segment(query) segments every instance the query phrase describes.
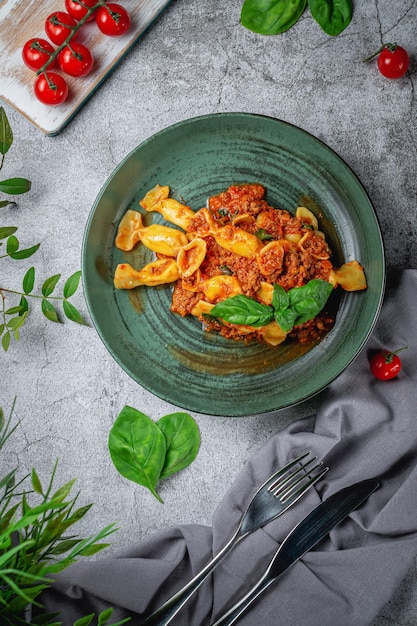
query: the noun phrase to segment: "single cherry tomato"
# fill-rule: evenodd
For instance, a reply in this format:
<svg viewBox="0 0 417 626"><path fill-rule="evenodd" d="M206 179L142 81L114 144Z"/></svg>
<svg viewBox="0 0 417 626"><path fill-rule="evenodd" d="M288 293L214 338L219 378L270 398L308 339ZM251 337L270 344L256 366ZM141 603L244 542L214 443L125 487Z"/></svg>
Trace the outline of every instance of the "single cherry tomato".
<svg viewBox="0 0 417 626"><path fill-rule="evenodd" d="M380 380L388 380L396 377L399 373L402 367L401 361L397 354L401 350L406 349L406 347L402 347L394 352L386 350L382 350L373 356L370 361L370 368L373 375Z"/></svg>
<svg viewBox="0 0 417 626"><path fill-rule="evenodd" d="M61 76L54 72L42 72L37 78L34 85L35 96L44 104L52 106L62 104L66 99L68 95L68 87L65 79Z"/></svg>
<svg viewBox="0 0 417 626"><path fill-rule="evenodd" d="M59 11L56 11L48 16L45 22L45 31L52 42L59 46L64 43L64 42L71 33L73 28L76 26L77 22L72 16L67 13ZM73 37L75 38L76 32Z"/></svg>
<svg viewBox="0 0 417 626"><path fill-rule="evenodd" d="M35 71L39 70L48 61L55 50L53 46L47 40L40 38L32 38L25 43L22 50L22 58L27 67ZM48 69L52 69L56 64L56 59L49 64Z"/></svg>
<svg viewBox="0 0 417 626"><path fill-rule="evenodd" d="M97 0L65 0L65 7L67 12L75 19L79 21L84 17L90 8L97 4ZM95 18L95 12L88 17L86 21L89 22Z"/></svg>
<svg viewBox="0 0 417 626"><path fill-rule="evenodd" d="M410 61L408 53L403 47L399 46L395 43L389 43L383 45L379 50L364 60L365 62L369 61L378 56L378 67L381 74L390 79L398 79L405 75L408 69Z"/></svg>
<svg viewBox="0 0 417 626"><path fill-rule="evenodd" d="M131 21L129 14L124 7L114 3L110 3L101 7L97 10L96 19L97 25L101 32L108 36L119 36L124 34L130 29Z"/></svg>
<svg viewBox="0 0 417 626"><path fill-rule="evenodd" d="M386 44L378 57L378 68L382 75L391 79L398 79L405 75L409 66L409 56L406 50L402 47L395 44Z"/></svg>
<svg viewBox="0 0 417 626"><path fill-rule="evenodd" d="M94 62L93 56L89 49L84 45L77 42L71 42L69 45L65 46L58 55L58 61L60 66L63 71L72 76L77 77L86 76L92 70Z"/></svg>

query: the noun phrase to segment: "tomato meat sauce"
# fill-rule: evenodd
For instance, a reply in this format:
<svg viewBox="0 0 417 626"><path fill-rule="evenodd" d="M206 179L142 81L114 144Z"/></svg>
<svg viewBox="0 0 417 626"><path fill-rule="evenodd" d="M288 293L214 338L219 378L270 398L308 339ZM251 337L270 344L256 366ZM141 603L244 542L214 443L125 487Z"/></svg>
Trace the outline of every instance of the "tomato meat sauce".
<svg viewBox="0 0 417 626"><path fill-rule="evenodd" d="M288 211L270 206L265 198L265 188L259 184L231 185L227 190L209 198L207 205L208 212L197 211L189 226L189 231L198 236L204 236L207 247L205 258L201 265L198 285L215 276L232 276L237 279L242 294L262 302L262 284L279 284L287 291L292 288L304 285L311 279L329 280L332 264L330 260L331 252L323 235L302 219L293 215ZM258 237L262 244L261 253L250 258L240 255L219 245L213 235L208 234L208 217L212 218L218 226L232 225ZM182 280L174 284L171 311L182 316L190 315L204 295L192 281ZM322 312L314 319L293 328L287 337L303 343L317 340L329 331L335 322L334 315ZM244 326L225 324L207 314L202 314L200 318L206 331L214 331L230 339L249 341L262 340L262 333ZM221 299L227 298L229 294L221 293Z"/></svg>

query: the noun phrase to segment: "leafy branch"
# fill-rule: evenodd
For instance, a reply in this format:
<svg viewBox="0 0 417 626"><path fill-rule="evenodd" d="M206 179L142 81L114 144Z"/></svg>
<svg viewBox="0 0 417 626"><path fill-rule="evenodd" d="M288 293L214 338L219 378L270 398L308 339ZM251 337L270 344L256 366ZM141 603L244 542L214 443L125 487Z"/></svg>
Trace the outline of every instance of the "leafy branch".
<svg viewBox="0 0 417 626"><path fill-rule="evenodd" d="M29 300L40 300L42 313L49 320L55 322L61 322L56 306L60 302L65 317L73 322L84 325L86 324L81 314L69 300L76 292L80 283L81 272L77 271L68 278L64 284L62 296L53 295L62 274L55 274L47 278L42 284L40 293L32 293L35 285L35 267L30 267L25 273L20 290L10 288L0 285L0 330L1 344L4 351L8 351L12 336L17 342L20 337L20 330L26 321L29 314ZM21 249L19 240L16 235L17 227L13 226L1 226L0 231L0 259L8 257L14 260L22 260L31 257L40 247L39 243L29 247ZM13 134L4 109L0 106L0 152L2 156L0 170L5 156L13 141ZM30 182L20 178L15 178L0 182L0 190L10 193L24 193L30 189ZM18 303L13 306L6 306L6 298L8 294L21 297ZM0 202L0 207L16 203L6 200Z"/></svg>
<svg viewBox="0 0 417 626"><path fill-rule="evenodd" d="M5 112L3 107L0 107L0 170L2 169L5 157L13 142L13 134ZM0 182L0 191L9 195L17 195L25 193L29 191L31 187L31 182L24 178L10 178ZM4 200L0 200L0 208L10 205L17 204L9 199Z"/></svg>
<svg viewBox="0 0 417 626"><path fill-rule="evenodd" d="M35 468L31 473L19 479L16 467L0 478L0 621L3 626L38 625L62 626L62 621L56 621L56 615L45 613L40 597L42 592L54 584L50 576L61 571L81 558L93 555L110 545L102 541L116 530L113 524L108 525L92 537L82 538L72 533L67 535L67 531L87 514L93 504L75 508L78 495L69 497L76 479L70 480L56 490L54 484L57 467L56 462L45 488ZM11 427L15 401L7 419L0 407L0 452L20 422ZM110 607L98 616L98 625L105 626L113 613ZM77 620L73 626L88 626L94 617L94 613ZM27 606L34 608L35 618L27 615ZM116 623L126 623L127 619Z"/></svg>

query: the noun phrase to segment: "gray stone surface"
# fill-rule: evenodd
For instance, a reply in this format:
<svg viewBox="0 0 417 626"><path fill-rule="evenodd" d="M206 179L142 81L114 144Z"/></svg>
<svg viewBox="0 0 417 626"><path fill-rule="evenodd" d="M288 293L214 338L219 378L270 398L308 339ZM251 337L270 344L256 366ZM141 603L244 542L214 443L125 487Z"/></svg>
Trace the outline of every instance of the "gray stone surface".
<svg viewBox="0 0 417 626"><path fill-rule="evenodd" d="M2 177L25 176L33 181L32 191L19 199L19 207L1 209L1 224L18 226L22 246L41 241L41 248L31 261L12 262L0 259L0 287L19 288L25 270L35 264L39 281L57 272L65 277L80 268L82 239L88 214L98 192L117 164L139 143L170 124L201 114L228 111L243 111L268 115L293 123L326 142L356 172L373 201L385 237L388 270L417 266L416 188L417 184L416 69L416 41L417 3L413 0L355 2L354 18L348 29L335 39L324 35L307 10L298 23L285 34L266 38L245 30L239 23L240 2L225 0L176 0L60 135L50 139L4 103L16 140L6 159ZM158 528L183 522L210 524L213 511L247 458L285 424L314 413L319 397L280 413L240 419L196 415L203 441L198 458L190 468L161 483L162 506L146 490L122 478L113 468L107 450L108 432L120 408L129 403L156 419L175 408L139 387L115 364L93 328L49 323L34 307L20 340L0 355L0 403L7 412L16 396L16 416L24 420L15 434L8 461L21 463L22 472L34 466L45 480L58 457L58 482L77 476L81 503L96 503L78 530L89 534L116 520L120 524L111 551L148 535ZM410 626L417 623L417 575L414 567L373 626ZM361 60L387 41L396 41L408 49L412 58L409 75L393 82L380 76L375 63L365 64ZM73 301L86 316L87 312L81 291Z"/></svg>

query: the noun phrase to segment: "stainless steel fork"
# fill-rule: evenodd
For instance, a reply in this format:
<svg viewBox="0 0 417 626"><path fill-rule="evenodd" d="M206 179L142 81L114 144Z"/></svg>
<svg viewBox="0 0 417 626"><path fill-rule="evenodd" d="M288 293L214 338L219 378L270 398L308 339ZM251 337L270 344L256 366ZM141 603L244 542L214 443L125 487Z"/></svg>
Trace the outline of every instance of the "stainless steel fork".
<svg viewBox="0 0 417 626"><path fill-rule="evenodd" d="M166 626L173 618L213 570L238 543L245 537L278 517L301 497L305 493L328 471L328 467L323 468L318 471L322 464L319 460L316 464L317 457L311 457L311 452L306 452L287 464L270 477L256 492L246 509L233 536L220 551L198 574L154 612L143 622L143 626Z"/></svg>

